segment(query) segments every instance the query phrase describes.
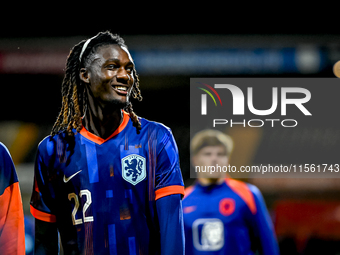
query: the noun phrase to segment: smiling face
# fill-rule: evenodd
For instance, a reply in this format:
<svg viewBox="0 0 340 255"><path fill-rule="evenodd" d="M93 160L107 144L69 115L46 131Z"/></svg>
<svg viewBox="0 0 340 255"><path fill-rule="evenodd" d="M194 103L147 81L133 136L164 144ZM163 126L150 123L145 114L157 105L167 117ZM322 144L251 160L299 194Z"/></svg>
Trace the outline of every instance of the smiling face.
<svg viewBox="0 0 340 255"><path fill-rule="evenodd" d="M90 59L90 65L86 68L82 68L80 72L80 77L84 82L88 84L88 96L91 96L100 107L113 106L123 108L127 105L134 81L134 74L133 76L134 65L133 61L127 49L116 44L100 46Z"/></svg>

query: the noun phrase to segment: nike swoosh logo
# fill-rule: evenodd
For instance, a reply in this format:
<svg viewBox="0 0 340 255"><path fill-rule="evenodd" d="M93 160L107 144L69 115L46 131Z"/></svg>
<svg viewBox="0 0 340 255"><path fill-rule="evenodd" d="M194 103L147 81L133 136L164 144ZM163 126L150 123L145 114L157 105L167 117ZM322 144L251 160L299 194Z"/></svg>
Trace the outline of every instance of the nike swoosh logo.
<svg viewBox="0 0 340 255"><path fill-rule="evenodd" d="M194 211L195 211L197 206L187 206L189 207L184 207L183 209L183 213L190 213Z"/></svg>
<svg viewBox="0 0 340 255"><path fill-rule="evenodd" d="M64 183L66 183L76 175L82 171L83 170L81 170L77 172L67 178L65 176L65 174L63 178Z"/></svg>

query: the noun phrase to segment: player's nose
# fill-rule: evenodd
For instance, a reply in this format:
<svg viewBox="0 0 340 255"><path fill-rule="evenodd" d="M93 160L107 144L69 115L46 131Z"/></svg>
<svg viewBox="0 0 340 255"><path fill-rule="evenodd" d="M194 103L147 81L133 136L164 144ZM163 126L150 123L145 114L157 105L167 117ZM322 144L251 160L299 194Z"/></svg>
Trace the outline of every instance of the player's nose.
<svg viewBox="0 0 340 255"><path fill-rule="evenodd" d="M128 82L131 78L129 74L125 69L126 68L121 67L121 69L120 67L117 73L117 79L119 82L127 84Z"/></svg>

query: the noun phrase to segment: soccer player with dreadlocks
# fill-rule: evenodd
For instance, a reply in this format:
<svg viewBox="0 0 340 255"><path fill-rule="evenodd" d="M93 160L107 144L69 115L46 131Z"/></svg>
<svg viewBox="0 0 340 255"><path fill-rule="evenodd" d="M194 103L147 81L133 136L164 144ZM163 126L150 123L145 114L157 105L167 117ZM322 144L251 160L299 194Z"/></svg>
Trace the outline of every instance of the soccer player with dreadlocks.
<svg viewBox="0 0 340 255"><path fill-rule="evenodd" d="M138 117L133 111L130 97L142 100L138 77L133 60L122 38L109 32L102 32L97 35L74 46L67 59L65 74L62 86L62 106L51 134L39 144L35 167L35 176L31 202L31 212L36 219L35 248L36 254L58 254L58 234L59 232L64 254L184 254L184 237L181 198L184 193L183 182L179 164L178 150L170 129L161 124Z"/></svg>

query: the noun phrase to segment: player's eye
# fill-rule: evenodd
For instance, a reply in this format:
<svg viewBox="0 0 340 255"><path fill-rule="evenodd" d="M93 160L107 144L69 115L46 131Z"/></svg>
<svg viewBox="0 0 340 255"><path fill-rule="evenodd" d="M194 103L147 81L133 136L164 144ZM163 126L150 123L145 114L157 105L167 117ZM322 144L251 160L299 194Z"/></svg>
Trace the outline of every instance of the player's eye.
<svg viewBox="0 0 340 255"><path fill-rule="evenodd" d="M109 69L114 69L118 68L118 65L116 64L110 64L105 67Z"/></svg>
<svg viewBox="0 0 340 255"><path fill-rule="evenodd" d="M128 66L127 65L126 70L131 73L132 71L133 73L133 66Z"/></svg>

